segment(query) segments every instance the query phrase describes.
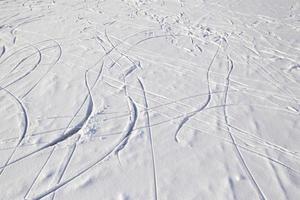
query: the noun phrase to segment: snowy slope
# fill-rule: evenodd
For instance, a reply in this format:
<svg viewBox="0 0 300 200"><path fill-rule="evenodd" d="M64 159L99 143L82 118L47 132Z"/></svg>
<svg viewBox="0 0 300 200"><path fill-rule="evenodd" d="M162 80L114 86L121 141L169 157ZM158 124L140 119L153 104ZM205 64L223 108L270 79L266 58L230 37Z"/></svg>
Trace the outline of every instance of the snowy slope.
<svg viewBox="0 0 300 200"><path fill-rule="evenodd" d="M300 200L300 1L296 0L86 0L0 0L0 200L44 199L51 200L225 200L283 199Z"/></svg>

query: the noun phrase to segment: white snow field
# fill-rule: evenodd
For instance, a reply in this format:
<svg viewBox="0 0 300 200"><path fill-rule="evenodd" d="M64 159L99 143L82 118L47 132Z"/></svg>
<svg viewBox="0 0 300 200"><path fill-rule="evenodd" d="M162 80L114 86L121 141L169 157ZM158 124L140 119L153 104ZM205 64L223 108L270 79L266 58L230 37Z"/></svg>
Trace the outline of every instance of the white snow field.
<svg viewBox="0 0 300 200"><path fill-rule="evenodd" d="M215 200L300 200L300 0L0 0L0 200Z"/></svg>

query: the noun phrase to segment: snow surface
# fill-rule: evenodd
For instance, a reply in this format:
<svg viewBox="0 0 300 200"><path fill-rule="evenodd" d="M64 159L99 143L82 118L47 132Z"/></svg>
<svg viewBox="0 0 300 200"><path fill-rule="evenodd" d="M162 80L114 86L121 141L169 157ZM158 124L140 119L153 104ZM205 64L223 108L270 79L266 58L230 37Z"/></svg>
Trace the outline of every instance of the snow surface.
<svg viewBox="0 0 300 200"><path fill-rule="evenodd" d="M300 199L300 0L295 0L0 0L0 200L40 199L53 200L210 200Z"/></svg>

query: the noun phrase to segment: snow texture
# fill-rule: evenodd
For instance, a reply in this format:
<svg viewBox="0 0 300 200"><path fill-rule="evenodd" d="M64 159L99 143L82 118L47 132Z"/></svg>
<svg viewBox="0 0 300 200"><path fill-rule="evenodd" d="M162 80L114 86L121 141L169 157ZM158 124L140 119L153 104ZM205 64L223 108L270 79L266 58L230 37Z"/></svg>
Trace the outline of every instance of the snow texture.
<svg viewBox="0 0 300 200"><path fill-rule="evenodd" d="M300 200L300 0L0 0L0 200L182 200Z"/></svg>

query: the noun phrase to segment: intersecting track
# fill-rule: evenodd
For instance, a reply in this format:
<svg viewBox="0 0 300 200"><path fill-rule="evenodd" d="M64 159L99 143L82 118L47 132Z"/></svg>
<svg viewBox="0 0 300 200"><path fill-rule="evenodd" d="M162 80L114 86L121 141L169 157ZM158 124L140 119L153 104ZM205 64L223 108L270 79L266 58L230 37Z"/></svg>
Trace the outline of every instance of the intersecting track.
<svg viewBox="0 0 300 200"><path fill-rule="evenodd" d="M115 145L106 152L102 157L91 164L86 168L77 173L77 174L54 186L49 189L41 194L37 195L31 199L33 200L37 200L42 198L48 195L57 190L61 187L77 178L83 174L89 171L90 169L99 164L106 158L113 153L116 149L120 148L120 146L124 145L124 141L126 141L132 130L134 126L136 121L136 117L137 109L134 103L130 97L128 99L128 104L131 114L127 124L123 131L122 136Z"/></svg>
<svg viewBox="0 0 300 200"><path fill-rule="evenodd" d="M157 179L156 166L155 155L153 138L151 129L151 125L149 115L148 108L148 104L144 87L144 85L141 79L139 78L138 77L138 81L142 89L144 98L144 107L145 107L144 111L146 119L145 124L146 122L146 127L149 137L151 152L152 165L153 173L154 191L154 198L155 200L158 199L158 194L157 187L158 189L157 183L158 185L157 181L158 177Z"/></svg>
<svg viewBox="0 0 300 200"><path fill-rule="evenodd" d="M203 105L199 108L193 112L184 117L179 124L178 128L176 129L175 136L175 141L178 142L178 134L180 130L189 119L194 116L198 113L200 112L208 106L211 99L212 92L210 86L210 71L215 59L218 54L219 50L219 47L218 47L208 67L206 75L207 85L208 93L207 98ZM226 106L226 103L225 104Z"/></svg>
<svg viewBox="0 0 300 200"><path fill-rule="evenodd" d="M23 129L19 137L18 141L11 154L8 158L6 162L5 163L4 167L0 170L0 177L1 175L5 169L5 168L12 158L17 149L23 140L27 132L28 128L28 122L29 124L27 112L25 107L19 98L14 95L8 90L0 87L0 89L4 90L4 91L12 97L14 98L14 99L18 104L21 109L22 110L24 123L23 124Z"/></svg>
<svg viewBox="0 0 300 200"><path fill-rule="evenodd" d="M225 120L225 122L228 126L227 125L227 130L234 145L237 156L239 158L240 162L250 179L253 185L257 191L260 199L264 200L265 199L266 199L264 194L263 194L261 189L258 185L254 178L254 177L246 163L245 159L244 159L242 154L237 145L236 146L236 141L231 131L229 124L228 116L226 106L223 107L223 112ZM228 95L228 90L230 83L230 76L233 70L234 66L232 59L229 57L227 57L228 61L228 74L226 78L226 86L224 94L224 105L228 104L227 103Z"/></svg>
<svg viewBox="0 0 300 200"><path fill-rule="evenodd" d="M0 167L0 199L101 199L224 199L228 198L228 191L233 192L232 199L294 199L300 196L298 188L300 177L299 135L300 93L300 69L299 17L300 5L295 1L266 0L262 5L254 1L200 1L104 0L44 1L22 0L2 0L0 4L0 153L1 160ZM20 132L11 131L9 127L16 127ZM120 163L115 167L113 157ZM28 167L29 163L37 163L32 167Z"/></svg>

